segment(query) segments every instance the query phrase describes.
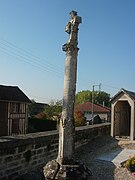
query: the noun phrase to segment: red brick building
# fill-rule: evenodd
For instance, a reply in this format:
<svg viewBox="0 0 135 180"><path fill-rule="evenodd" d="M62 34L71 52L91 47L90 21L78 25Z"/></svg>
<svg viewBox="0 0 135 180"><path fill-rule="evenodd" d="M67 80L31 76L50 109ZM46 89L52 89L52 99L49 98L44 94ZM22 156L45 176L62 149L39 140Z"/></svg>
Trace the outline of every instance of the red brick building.
<svg viewBox="0 0 135 180"><path fill-rule="evenodd" d="M18 87L14 86L6 86L0 85L0 136L7 136L19 134L25 134L27 130L28 120L28 104L32 102L29 99Z"/></svg>

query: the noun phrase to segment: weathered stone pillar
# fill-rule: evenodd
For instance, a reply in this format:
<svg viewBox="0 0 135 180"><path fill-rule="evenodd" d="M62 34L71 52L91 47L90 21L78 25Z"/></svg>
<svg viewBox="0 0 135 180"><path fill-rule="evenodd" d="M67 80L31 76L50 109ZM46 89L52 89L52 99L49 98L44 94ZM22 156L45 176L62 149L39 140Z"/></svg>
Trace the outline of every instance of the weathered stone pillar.
<svg viewBox="0 0 135 180"><path fill-rule="evenodd" d="M78 50L79 50L77 46L78 44L78 27L81 22L81 17L77 16L77 12L75 11L71 11L70 16L71 14L71 18L70 20L66 26L65 31L69 34L69 38L67 43L63 45L63 49L66 53L65 73L64 80L64 91L63 102L62 115L60 120L59 133L59 145L58 156L56 160L53 160L49 162L48 163L44 168L44 173L45 179L71 180L76 180L91 179L91 174L89 170L82 164L75 160L75 134L74 113L74 106L75 98L76 84L77 60Z"/></svg>
<svg viewBox="0 0 135 180"><path fill-rule="evenodd" d="M75 135L74 116L74 103L75 99L76 81L76 76L77 58L77 53L78 49L76 48L74 52L73 50L68 48L67 52L66 53L66 62L65 69L64 86L64 90L63 105L62 114L60 122L59 133L59 149L58 156L57 160L60 164L69 162L71 160L74 158L75 148L75 141L74 143Z"/></svg>

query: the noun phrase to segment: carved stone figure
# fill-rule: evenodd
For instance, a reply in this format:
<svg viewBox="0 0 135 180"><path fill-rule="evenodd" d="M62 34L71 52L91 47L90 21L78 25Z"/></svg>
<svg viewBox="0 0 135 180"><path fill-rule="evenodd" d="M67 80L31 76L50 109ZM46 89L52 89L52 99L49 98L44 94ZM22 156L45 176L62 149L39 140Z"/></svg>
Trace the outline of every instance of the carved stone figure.
<svg viewBox="0 0 135 180"><path fill-rule="evenodd" d="M76 48L78 44L78 27L79 25L82 21L81 17L77 16L77 12L75 11L71 11L70 14L71 18L69 22L67 24L65 28L65 33L66 31L69 35L69 39L67 43L63 45L63 50L66 51L69 49L67 48L73 48L73 51L75 47Z"/></svg>

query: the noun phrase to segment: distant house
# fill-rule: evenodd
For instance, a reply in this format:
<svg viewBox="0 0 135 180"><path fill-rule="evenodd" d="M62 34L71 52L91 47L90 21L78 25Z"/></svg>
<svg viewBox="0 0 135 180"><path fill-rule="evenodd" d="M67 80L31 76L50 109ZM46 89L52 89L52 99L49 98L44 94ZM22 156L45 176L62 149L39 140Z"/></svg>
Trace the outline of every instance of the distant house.
<svg viewBox="0 0 135 180"><path fill-rule="evenodd" d="M29 113L30 117L34 117L43 112L45 108L48 104L42 103L40 103L33 101L30 108L30 115Z"/></svg>
<svg viewBox="0 0 135 180"><path fill-rule="evenodd" d="M111 134L114 138L114 136L125 137L129 137L131 141L135 139L135 92L128 91L124 89L121 89L111 100Z"/></svg>
<svg viewBox="0 0 135 180"><path fill-rule="evenodd" d="M38 103L36 102L35 106L35 110L34 115L36 115L42 112L43 112L43 111L47 105L48 104L42 103Z"/></svg>
<svg viewBox="0 0 135 180"><path fill-rule="evenodd" d="M28 104L32 102L29 99L18 87L14 86L6 86L0 85L0 136L2 136L9 135L7 136L18 134L25 134L27 129L28 119Z"/></svg>
<svg viewBox="0 0 135 180"><path fill-rule="evenodd" d="M104 107L101 105L93 104L93 113L94 117L98 115L99 115L99 116L102 120L104 122L109 122L110 120L110 108L106 107ZM84 115L86 117L86 121L91 121L92 119L92 103L90 102L85 102L84 104L80 104L76 106L75 110L77 111L81 111Z"/></svg>

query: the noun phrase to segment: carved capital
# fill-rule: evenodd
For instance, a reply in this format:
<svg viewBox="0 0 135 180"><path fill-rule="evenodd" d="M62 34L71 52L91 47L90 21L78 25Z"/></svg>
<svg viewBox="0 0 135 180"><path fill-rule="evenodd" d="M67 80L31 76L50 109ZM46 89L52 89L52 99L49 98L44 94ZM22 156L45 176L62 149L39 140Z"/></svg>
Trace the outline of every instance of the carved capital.
<svg viewBox="0 0 135 180"><path fill-rule="evenodd" d="M77 46L76 44L76 46L70 43L67 43L62 46L62 50L66 52L67 53L77 53L79 49Z"/></svg>

